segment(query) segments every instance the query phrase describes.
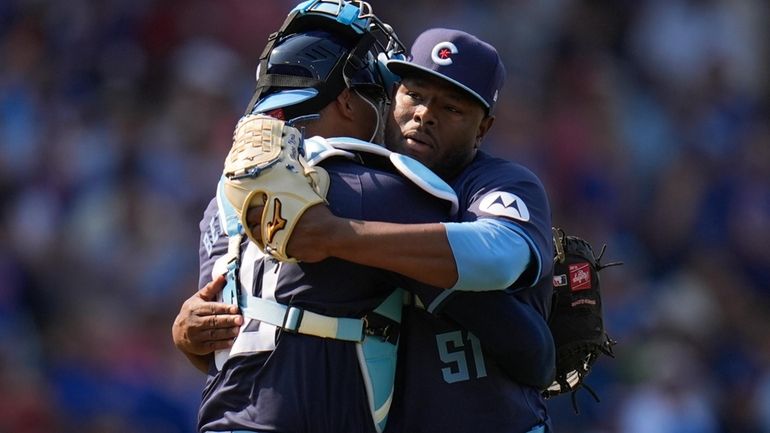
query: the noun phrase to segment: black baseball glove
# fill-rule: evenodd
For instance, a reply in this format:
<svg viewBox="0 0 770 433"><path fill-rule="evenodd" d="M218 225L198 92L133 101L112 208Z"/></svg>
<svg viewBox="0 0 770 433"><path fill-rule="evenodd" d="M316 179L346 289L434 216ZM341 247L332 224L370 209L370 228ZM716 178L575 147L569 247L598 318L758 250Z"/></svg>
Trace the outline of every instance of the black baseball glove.
<svg viewBox="0 0 770 433"><path fill-rule="evenodd" d="M546 398L571 392L574 409L578 412L574 393L581 387L586 388L598 402L597 394L583 382L600 355L606 355L614 358L613 347L616 343L605 331L603 318L599 275L599 271L607 267L622 264L621 261L602 265L601 260L607 245L603 246L597 258L590 244L581 238L566 235L562 229L553 228L555 251L553 278L554 294L549 324L556 346L556 377L554 383L542 392Z"/></svg>

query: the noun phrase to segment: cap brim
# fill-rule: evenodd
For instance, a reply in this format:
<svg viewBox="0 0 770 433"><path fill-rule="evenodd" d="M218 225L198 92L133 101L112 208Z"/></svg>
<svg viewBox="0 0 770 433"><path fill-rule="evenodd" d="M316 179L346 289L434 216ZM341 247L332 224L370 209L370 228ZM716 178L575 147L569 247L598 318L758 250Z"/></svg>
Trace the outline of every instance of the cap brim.
<svg viewBox="0 0 770 433"><path fill-rule="evenodd" d="M264 113L277 109L295 105L308 100L318 95L318 90L310 88L308 89L296 89L280 91L269 95L258 102L252 111L253 114Z"/></svg>
<svg viewBox="0 0 770 433"><path fill-rule="evenodd" d="M402 60L388 60L385 65L391 72L403 78L415 75L426 74L433 76L446 81L466 92L480 102L485 109L489 110L490 108L489 104L475 91L459 82L445 75L430 69Z"/></svg>

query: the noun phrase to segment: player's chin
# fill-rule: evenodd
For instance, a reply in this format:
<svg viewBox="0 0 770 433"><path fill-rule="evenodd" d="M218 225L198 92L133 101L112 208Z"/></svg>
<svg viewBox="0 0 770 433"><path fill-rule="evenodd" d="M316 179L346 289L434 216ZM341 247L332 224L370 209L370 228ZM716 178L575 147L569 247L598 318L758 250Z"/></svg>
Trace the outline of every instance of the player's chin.
<svg viewBox="0 0 770 433"><path fill-rule="evenodd" d="M404 144L404 153L416 159L425 165L429 167L431 162L435 157L435 150L430 146L426 144L416 141L412 140L406 140Z"/></svg>
<svg viewBox="0 0 770 433"><path fill-rule="evenodd" d="M418 151L410 152L409 155L410 156L421 163L428 168L435 171L436 162L438 158L436 154L432 152Z"/></svg>

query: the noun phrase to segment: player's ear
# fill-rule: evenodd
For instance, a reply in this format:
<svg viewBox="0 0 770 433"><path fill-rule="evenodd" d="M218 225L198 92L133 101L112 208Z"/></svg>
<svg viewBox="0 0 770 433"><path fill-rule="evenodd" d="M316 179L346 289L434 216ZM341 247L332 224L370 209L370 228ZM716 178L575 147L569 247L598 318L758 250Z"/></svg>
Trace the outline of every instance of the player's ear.
<svg viewBox="0 0 770 433"><path fill-rule="evenodd" d="M480 123L476 134L474 147L479 148L484 138L493 125L495 118L492 114L483 118Z"/></svg>
<svg viewBox="0 0 770 433"><path fill-rule="evenodd" d="M354 96L352 90L346 87L337 97L335 101L336 106L340 114L344 117L351 120L355 119L355 104L353 100Z"/></svg>

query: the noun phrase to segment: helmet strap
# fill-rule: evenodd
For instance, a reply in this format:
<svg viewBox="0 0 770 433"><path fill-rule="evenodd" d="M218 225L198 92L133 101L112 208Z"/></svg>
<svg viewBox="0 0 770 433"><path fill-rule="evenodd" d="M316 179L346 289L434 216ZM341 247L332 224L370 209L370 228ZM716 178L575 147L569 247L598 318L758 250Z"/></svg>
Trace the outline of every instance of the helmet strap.
<svg viewBox="0 0 770 433"><path fill-rule="evenodd" d="M371 136L368 141L372 143L378 144L382 142L382 130L381 132L383 111L381 107L384 104L380 104L380 108L373 102L368 98L355 89L352 89L355 93L373 109L376 121L375 127Z"/></svg>

